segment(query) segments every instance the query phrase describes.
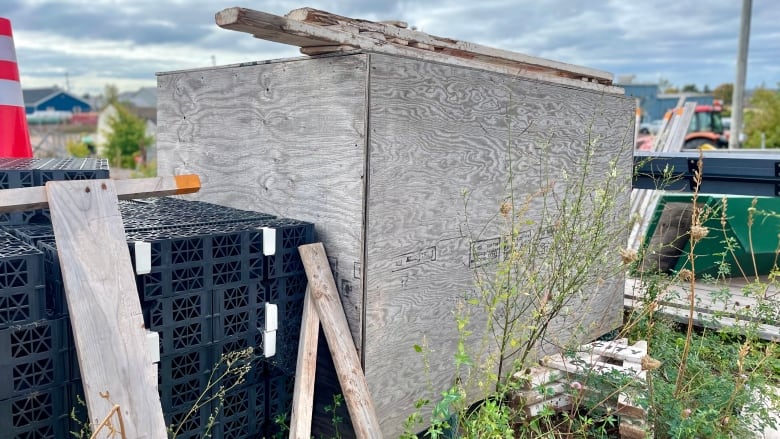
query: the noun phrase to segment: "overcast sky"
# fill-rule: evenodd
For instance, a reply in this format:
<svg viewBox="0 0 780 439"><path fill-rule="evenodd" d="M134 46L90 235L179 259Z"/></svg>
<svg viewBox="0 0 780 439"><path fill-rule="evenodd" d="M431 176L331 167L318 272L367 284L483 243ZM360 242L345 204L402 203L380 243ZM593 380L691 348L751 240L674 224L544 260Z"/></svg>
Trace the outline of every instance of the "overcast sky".
<svg viewBox="0 0 780 439"><path fill-rule="evenodd" d="M619 76L635 73L637 82L654 83L664 77L677 86L693 83L700 88L734 81L741 6L740 0L608 0L600 1L558 0L337 0L297 2L285 0L85 0L0 0L0 16L11 19L23 88L65 86L67 73L70 92L100 94L107 83L113 83L123 92L156 84L155 72L175 70L298 56L298 48L256 39L247 34L221 29L214 24L214 14L223 8L239 6L280 15L300 7L309 6L342 15L373 20L399 19L425 32L555 60L605 70ZM780 0L754 0L746 86L750 88L762 85L775 88L780 80Z"/></svg>

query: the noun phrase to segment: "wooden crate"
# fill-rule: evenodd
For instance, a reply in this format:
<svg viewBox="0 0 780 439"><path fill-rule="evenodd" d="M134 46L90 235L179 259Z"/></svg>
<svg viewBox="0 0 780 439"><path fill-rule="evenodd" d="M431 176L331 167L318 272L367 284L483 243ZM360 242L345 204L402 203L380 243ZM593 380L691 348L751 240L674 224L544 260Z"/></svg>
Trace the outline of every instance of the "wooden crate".
<svg viewBox="0 0 780 439"><path fill-rule="evenodd" d="M196 199L311 221L328 252L355 343L358 347L385 437L397 437L417 398L434 398L453 382L457 331L453 314L456 303L475 290L472 271L475 249L490 260L503 233L496 216L507 193L509 145L513 152L512 165L517 196L533 193L549 175L558 178L564 170L577 171L588 136L599 136L597 165L588 178L603 179L607 162L614 160L627 179L631 176L634 104L620 89L591 83L545 81L438 62L356 50L345 54L282 60L164 73L158 75L158 166L160 175L199 173L204 184ZM588 303L578 306L576 314L584 319L583 339L609 331L621 323L623 278L603 280L588 291ZM431 349L429 376L424 373L423 357L413 350L424 338ZM616 202L615 217L627 219L629 186ZM560 319L551 330L565 339L571 330L571 320ZM467 223L481 234L468 236ZM464 191L468 191L469 205L464 209ZM615 242L615 254L626 243Z"/></svg>

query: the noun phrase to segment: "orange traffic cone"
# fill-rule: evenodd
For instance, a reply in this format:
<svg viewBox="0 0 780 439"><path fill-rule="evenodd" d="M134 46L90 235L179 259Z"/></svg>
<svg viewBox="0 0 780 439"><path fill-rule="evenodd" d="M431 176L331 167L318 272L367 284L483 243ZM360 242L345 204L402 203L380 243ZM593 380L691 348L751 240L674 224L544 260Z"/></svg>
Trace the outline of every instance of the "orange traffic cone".
<svg viewBox="0 0 780 439"><path fill-rule="evenodd" d="M29 158L33 157L21 87L10 21L5 18L0 17L0 157Z"/></svg>

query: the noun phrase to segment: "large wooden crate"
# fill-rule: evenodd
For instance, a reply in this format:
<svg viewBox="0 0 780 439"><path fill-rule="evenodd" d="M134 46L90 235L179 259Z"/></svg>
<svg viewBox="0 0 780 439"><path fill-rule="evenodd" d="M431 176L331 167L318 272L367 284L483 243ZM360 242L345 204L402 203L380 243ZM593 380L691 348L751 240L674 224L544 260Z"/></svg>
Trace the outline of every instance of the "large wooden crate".
<svg viewBox="0 0 780 439"><path fill-rule="evenodd" d="M198 173L204 182L197 199L311 221L329 254L341 297L385 436L396 437L418 398L434 398L453 383L457 333L454 314L456 303L475 290L472 271L477 250L489 259L503 234L497 212L508 194L509 149L516 197L524 197L563 173L576 174L589 139L598 138L595 165L587 179L602 180L611 160L625 176L626 188L618 195L614 209L616 219L627 219L635 104L617 88L568 80L555 82L412 58L360 51L337 55L272 61L158 74L158 166L160 175ZM588 301L574 311L586 331L576 333L579 339L597 336L620 325L624 280L617 278L599 279L587 289ZM550 330L565 339L573 331L572 320L561 319ZM431 350L427 375L423 357L414 351L424 340ZM615 256L625 242L615 238ZM464 208L464 191L468 191L468 207ZM468 234L466 224L481 233Z"/></svg>

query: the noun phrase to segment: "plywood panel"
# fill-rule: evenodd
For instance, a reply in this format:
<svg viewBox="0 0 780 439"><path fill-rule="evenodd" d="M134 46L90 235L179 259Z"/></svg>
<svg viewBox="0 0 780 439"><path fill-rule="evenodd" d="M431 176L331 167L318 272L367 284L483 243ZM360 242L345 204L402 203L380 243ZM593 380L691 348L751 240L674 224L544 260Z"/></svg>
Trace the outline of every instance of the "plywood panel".
<svg viewBox="0 0 780 439"><path fill-rule="evenodd" d="M73 334L77 349L81 376L93 431L109 414L114 406L118 404L123 423L114 417L111 421L114 428L124 427L122 437L144 438L149 439L165 437L166 429L157 388L155 368L146 347L146 334L132 266L117 202L117 193L112 180L88 180L67 182L49 182L46 186L62 272ZM104 431L96 437L105 438L114 435Z"/></svg>
<svg viewBox="0 0 780 439"><path fill-rule="evenodd" d="M359 348L362 323L362 290L360 272L363 212L363 189L366 99L366 54L346 57L330 57L255 64L162 74L158 77L158 166L160 175L195 173L202 177L202 190L195 198L232 207L256 210L276 215L314 222L319 239L326 244L353 335Z"/></svg>
<svg viewBox="0 0 780 439"><path fill-rule="evenodd" d="M626 219L633 133L633 101L622 96L589 91L447 65L375 54L371 55L368 218L366 274L366 297L365 370L386 437L396 437L418 398L436 399L454 380L453 358L458 338L454 313L456 304L475 292L473 277L472 243L478 241L488 256L505 231L498 211L508 192L509 149L512 159L515 193L519 196L531 193L568 171L571 176L584 165L584 144L590 137L598 137L591 178L604 178L609 160L618 160L625 190L621 191L614 210L615 219ZM583 303L572 303L573 313L556 321L550 333L565 339L581 323L590 335L603 333L619 324L622 307L622 279L602 279L600 286L589 289ZM421 355L414 353L414 344L422 344L424 338L430 348L428 375ZM531 212L542 211L539 199L532 204Z"/></svg>

